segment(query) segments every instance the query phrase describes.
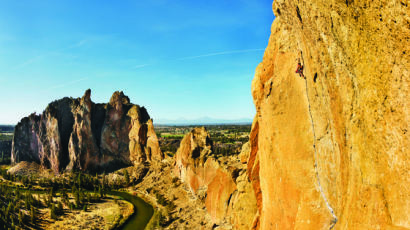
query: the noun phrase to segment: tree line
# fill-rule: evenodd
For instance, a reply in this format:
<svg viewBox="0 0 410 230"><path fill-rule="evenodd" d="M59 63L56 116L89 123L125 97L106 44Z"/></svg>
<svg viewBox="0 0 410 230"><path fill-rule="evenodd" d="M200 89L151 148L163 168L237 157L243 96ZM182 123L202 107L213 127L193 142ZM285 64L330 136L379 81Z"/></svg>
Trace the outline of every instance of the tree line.
<svg viewBox="0 0 410 230"><path fill-rule="evenodd" d="M37 215L39 209L48 209L50 217L56 220L67 211L78 210L87 211L90 204L100 202L105 198L107 193L112 190L128 186L130 183L130 177L127 170L123 170L123 181L112 183L108 183L106 174L93 176L79 172L69 174L65 177L45 178L37 178L31 175L27 176L10 174L4 169L0 169L0 175L9 183L0 183L0 229L22 229L35 226L38 220ZM23 185L17 185L11 182L19 182Z"/></svg>

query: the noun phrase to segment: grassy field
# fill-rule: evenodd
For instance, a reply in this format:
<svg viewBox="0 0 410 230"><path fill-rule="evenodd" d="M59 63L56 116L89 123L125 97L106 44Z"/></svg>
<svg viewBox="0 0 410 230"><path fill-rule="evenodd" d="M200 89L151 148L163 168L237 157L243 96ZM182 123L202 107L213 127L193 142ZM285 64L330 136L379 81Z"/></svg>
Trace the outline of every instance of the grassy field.
<svg viewBox="0 0 410 230"><path fill-rule="evenodd" d="M7 133L0 133L0 141L12 141L13 137L13 133L5 132Z"/></svg>
<svg viewBox="0 0 410 230"><path fill-rule="evenodd" d="M251 125L209 125L205 126L209 133L213 142L214 146L214 154L221 155L225 156L230 155L239 154L242 146L245 143L249 140L249 136ZM192 130L196 126L159 126L154 128L155 129L160 142L160 146L162 151L168 155L173 156L179 147L181 141L184 136Z"/></svg>
<svg viewBox="0 0 410 230"><path fill-rule="evenodd" d="M183 138L185 134L180 134L164 133L159 134L162 136L160 137L169 138Z"/></svg>

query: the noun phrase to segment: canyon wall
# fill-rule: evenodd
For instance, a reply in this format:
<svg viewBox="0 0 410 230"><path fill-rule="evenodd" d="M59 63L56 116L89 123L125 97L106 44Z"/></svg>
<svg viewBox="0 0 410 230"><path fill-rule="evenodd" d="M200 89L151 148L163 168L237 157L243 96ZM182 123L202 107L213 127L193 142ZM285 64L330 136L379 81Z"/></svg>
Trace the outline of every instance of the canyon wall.
<svg viewBox="0 0 410 230"><path fill-rule="evenodd" d="M91 172L112 171L127 166L144 164L162 160L164 156L159 148L159 144L150 118L145 108L131 103L128 97L121 92L114 92L108 104L96 104L91 101L91 90L87 90L82 98L73 99L67 97L50 103L41 115L32 114L22 119L15 128L12 149L12 162L27 161L38 163L47 168L51 168L56 173L66 170L78 170Z"/></svg>
<svg viewBox="0 0 410 230"><path fill-rule="evenodd" d="M203 126L202 128L194 128L192 131L185 135L175 156L175 161L174 172L187 186L193 195L204 202L207 211L214 226L220 226L224 229L228 229L232 227L239 229L250 229L257 214L256 200L254 195L254 191L246 173L246 164L250 149L249 143L244 145L240 156L232 156L226 157L220 156L216 156L213 151L213 144L209 134Z"/></svg>
<svg viewBox="0 0 410 230"><path fill-rule="evenodd" d="M408 1L353 1L319 0L315 1L275 0L272 7L276 17L271 28L271 36L262 61L257 68L252 84L252 93L257 112L251 134L251 148L248 166L248 174L251 179L260 212L257 228L264 229L410 229L410 221L409 102L410 20ZM304 69L295 74L299 62Z"/></svg>

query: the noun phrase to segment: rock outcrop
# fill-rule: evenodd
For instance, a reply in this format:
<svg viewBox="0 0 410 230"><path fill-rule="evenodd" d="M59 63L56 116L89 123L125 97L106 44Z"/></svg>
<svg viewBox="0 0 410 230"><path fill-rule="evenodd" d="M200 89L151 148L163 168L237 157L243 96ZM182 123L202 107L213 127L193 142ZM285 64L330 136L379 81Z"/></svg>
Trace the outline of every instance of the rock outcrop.
<svg viewBox="0 0 410 230"><path fill-rule="evenodd" d="M251 135L251 150L248 166L248 175L252 182L260 213L257 226L263 229L410 229L410 219L409 109L410 23L408 1L315 1L274 0L273 9L276 16L271 28L272 33L261 64L257 67L255 77L252 83L252 93L257 111ZM302 66L305 79L295 72L299 59Z"/></svg>
<svg viewBox="0 0 410 230"><path fill-rule="evenodd" d="M238 156L233 156L230 158L218 158L212 153L213 146L209 134L204 127L200 128L195 128L182 139L180 146L175 156L175 173L188 187L194 196L204 201L207 211L210 216L213 223L217 225L232 225L241 228L249 228L251 225L256 214L256 202L253 190L246 173L246 161L241 163ZM242 158L247 158L249 148L245 147L242 155L246 155Z"/></svg>
<svg viewBox="0 0 410 230"><path fill-rule="evenodd" d="M14 163L18 161L33 161L53 170L58 172L67 166L69 161L68 152L68 143L74 121L71 111L71 107L73 100L69 98L63 98L63 99L50 103L45 110L42 115L31 114L31 115L22 119L15 128L12 146L12 162Z"/></svg>
<svg viewBox="0 0 410 230"><path fill-rule="evenodd" d="M22 119L17 125L15 129L12 150L12 162L23 161L36 162L47 168L51 168L56 173L66 170L77 170L94 172L115 170L126 166L150 163L152 158L155 162L162 160L164 156L159 148L159 144L150 118L145 108L130 103L130 99L121 92L115 92L108 104L96 104L91 101L91 90L87 90L82 98L64 98L51 103L41 115L32 114L28 117Z"/></svg>
<svg viewBox="0 0 410 230"><path fill-rule="evenodd" d="M12 162L29 161L40 162L39 147L39 140L38 136L39 126L40 117L33 113L29 116L24 118L16 125L13 138L12 147L12 152L11 157Z"/></svg>
<svg viewBox="0 0 410 230"><path fill-rule="evenodd" d="M82 170L95 170L98 165L100 161L99 156L99 149L96 142L94 135L92 131L92 118L91 114L92 110L91 90L87 90L82 98L80 99L78 104L74 103L72 106L72 111L74 119L73 131L71 133L69 141L69 154L70 162L67 168L71 170L76 168Z"/></svg>
<svg viewBox="0 0 410 230"><path fill-rule="evenodd" d="M136 164L143 162L158 162L164 159L164 155L160 149L159 142L154 129L153 123L145 109L135 105L128 111L128 115L131 119L131 129L129 133L129 139L130 161Z"/></svg>
<svg viewBox="0 0 410 230"><path fill-rule="evenodd" d="M235 169L238 169L237 174L238 176L235 181L236 181L237 190L233 192L229 205L228 214L227 213L228 221L234 229L255 229L258 224L259 211L258 209L256 193L249 178L249 174L247 168L247 163L251 153L250 142L248 142L243 145L240 155L239 154L240 163L235 164Z"/></svg>

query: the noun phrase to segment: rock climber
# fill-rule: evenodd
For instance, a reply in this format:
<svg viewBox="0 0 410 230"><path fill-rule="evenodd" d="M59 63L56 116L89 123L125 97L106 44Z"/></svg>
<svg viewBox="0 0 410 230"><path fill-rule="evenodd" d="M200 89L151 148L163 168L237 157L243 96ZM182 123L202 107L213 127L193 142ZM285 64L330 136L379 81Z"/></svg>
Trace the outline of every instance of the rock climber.
<svg viewBox="0 0 410 230"><path fill-rule="evenodd" d="M298 59L298 64L296 72L297 73L301 76L299 77L304 77L302 78L306 79L304 75L303 74L303 67L300 62L300 59Z"/></svg>

